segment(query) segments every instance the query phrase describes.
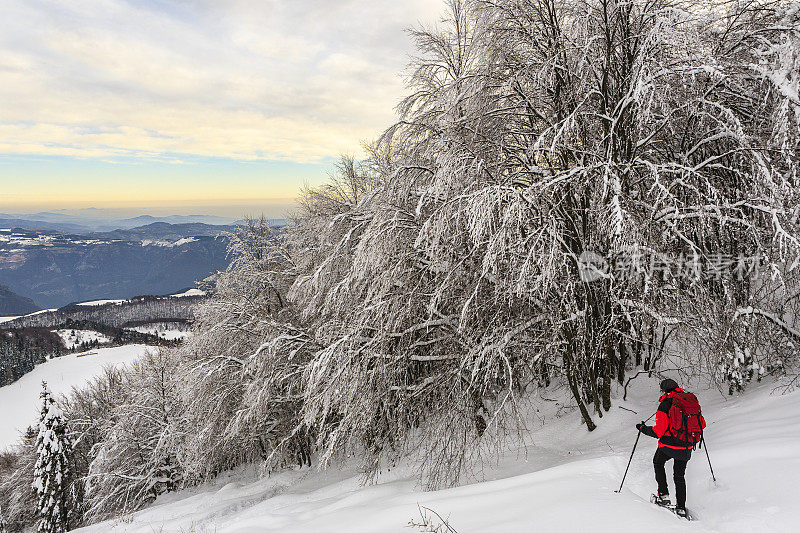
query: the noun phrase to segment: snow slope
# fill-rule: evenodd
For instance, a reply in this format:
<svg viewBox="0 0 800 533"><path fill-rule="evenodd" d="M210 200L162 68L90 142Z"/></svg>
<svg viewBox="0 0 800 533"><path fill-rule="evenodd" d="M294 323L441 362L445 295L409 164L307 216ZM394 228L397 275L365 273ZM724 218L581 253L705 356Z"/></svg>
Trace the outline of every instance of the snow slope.
<svg viewBox="0 0 800 533"><path fill-rule="evenodd" d="M73 386L80 386L100 374L106 365L120 365L128 363L143 354L149 347L142 345L128 345L119 347L98 349L80 354L71 354L56 358L40 365L14 383L0 388L0 450L17 442L20 433L28 426L36 422L40 406L39 397L42 380L47 381L49 387L56 396L70 391Z"/></svg>
<svg viewBox="0 0 800 533"><path fill-rule="evenodd" d="M186 297L201 296L205 296L206 292L200 289L193 288L181 293L170 295L173 297Z"/></svg>
<svg viewBox="0 0 800 533"><path fill-rule="evenodd" d="M131 327L126 329L138 332L154 335L166 340L182 340L191 337L193 334L189 331L184 331L177 329L170 329L162 324L149 324L151 325Z"/></svg>
<svg viewBox="0 0 800 533"><path fill-rule="evenodd" d="M93 330L62 329L54 331L61 339L67 349L72 349L86 343L95 342L102 344L106 344L112 342L113 339L103 334Z"/></svg>
<svg viewBox="0 0 800 533"><path fill-rule="evenodd" d="M78 303L75 305L80 306L101 306L109 304L118 304L128 301L121 299L107 299L103 300L97 300Z"/></svg>
<svg viewBox="0 0 800 533"><path fill-rule="evenodd" d="M128 517L78 530L84 533L216 532L221 533L342 533L408 532L408 520L419 519L418 505L430 507L448 519L458 533L603 532L797 532L800 515L794 488L800 473L800 393L774 397L766 385L743 398L727 399L715 391L699 393L709 425L707 436L718 482L712 483L704 451L697 451L687 470L689 505L701 520L689 523L649 503L648 498L654 487L651 459L656 446L653 439L642 436L623 491L616 494L636 434L634 424L651 413L657 405L657 383L639 381L630 401L621 404L646 415L637 415L614 407L599 423L598 429L590 434L581 427L575 413L537 427L531 441L486 470L487 481L436 492L421 492L407 469L401 468L382 477L377 484L364 486L355 468L338 468L323 472L296 469L261 479L245 469L227 474L204 486L161 497L153 506Z"/></svg>

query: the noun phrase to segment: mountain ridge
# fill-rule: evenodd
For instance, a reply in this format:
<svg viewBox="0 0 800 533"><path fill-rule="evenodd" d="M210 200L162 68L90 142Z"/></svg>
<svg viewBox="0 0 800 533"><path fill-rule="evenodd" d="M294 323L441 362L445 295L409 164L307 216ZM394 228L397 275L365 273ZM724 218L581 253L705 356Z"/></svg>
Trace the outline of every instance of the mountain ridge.
<svg viewBox="0 0 800 533"><path fill-rule="evenodd" d="M199 224L171 225L164 223L154 223L138 228L80 235L47 230L0 229L0 283L7 286L9 290L32 298L36 304L45 308L58 308L69 303L102 299L124 299L143 294L171 294L228 267L230 263L228 252L229 241L222 233L235 230L233 226L216 226Z"/></svg>
<svg viewBox="0 0 800 533"><path fill-rule="evenodd" d="M0 316L14 316L23 315L35 312L42 309L31 299L16 293L7 286L0 284Z"/></svg>
<svg viewBox="0 0 800 533"><path fill-rule="evenodd" d="M209 215L172 215L160 216L145 214L134 217L117 217L100 215L103 211L98 209L97 213L90 216L79 216L67 213L47 212L42 212L30 214L18 214L0 213L0 228L42 230L48 230L80 234L111 232L117 230L129 230L154 223L161 222L174 225L191 224L202 224L210 226L234 226L244 223L242 219ZM275 219L276 225L280 224L285 219Z"/></svg>

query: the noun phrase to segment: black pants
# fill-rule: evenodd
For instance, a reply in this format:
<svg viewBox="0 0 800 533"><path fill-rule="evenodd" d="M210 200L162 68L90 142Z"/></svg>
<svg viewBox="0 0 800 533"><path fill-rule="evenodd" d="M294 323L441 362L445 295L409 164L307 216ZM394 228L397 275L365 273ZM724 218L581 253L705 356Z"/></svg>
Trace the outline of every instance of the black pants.
<svg viewBox="0 0 800 533"><path fill-rule="evenodd" d="M669 493L665 468L665 464L668 460L673 459L673 474L676 496L676 506L679 508L685 508L686 498L686 490L685 473L688 462L691 457L691 450L676 450L668 448L658 447L653 459L655 474L659 494L665 495Z"/></svg>

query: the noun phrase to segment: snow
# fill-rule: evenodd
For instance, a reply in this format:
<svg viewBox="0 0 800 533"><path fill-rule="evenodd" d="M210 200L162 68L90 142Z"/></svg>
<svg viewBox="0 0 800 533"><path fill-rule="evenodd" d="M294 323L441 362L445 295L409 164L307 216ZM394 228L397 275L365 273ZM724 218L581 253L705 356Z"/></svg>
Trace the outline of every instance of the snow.
<svg viewBox="0 0 800 533"><path fill-rule="evenodd" d="M198 239L193 237L179 239L179 240L173 242L145 239L140 242L143 247L147 246L174 247L178 247L198 241Z"/></svg>
<svg viewBox="0 0 800 533"><path fill-rule="evenodd" d="M18 234L12 234L9 236L3 236L0 241L5 242L19 246L27 247L34 246L52 246L52 243L59 237L52 235L38 235L34 237Z"/></svg>
<svg viewBox="0 0 800 533"><path fill-rule="evenodd" d="M80 386L100 374L106 365L123 365L141 356L150 347L142 345L128 345L120 347L98 349L80 354L71 354L56 358L40 365L14 383L0 388L0 450L17 442L20 432L30 425L36 422L40 407L39 395L41 391L41 382L46 380L52 392L57 395L69 392L73 386Z"/></svg>
<svg viewBox="0 0 800 533"><path fill-rule="evenodd" d="M143 333L154 335L166 340L181 340L192 336L192 333L188 331L184 331L173 329L168 329L162 326L154 325L149 325L145 326L139 326L127 328L126 329Z"/></svg>
<svg viewBox="0 0 800 533"><path fill-rule="evenodd" d="M0 318L0 324L14 320L17 318L19 318L19 316L3 316L1 317Z"/></svg>
<svg viewBox="0 0 800 533"><path fill-rule="evenodd" d="M24 315L26 317L34 316L37 315L45 313L58 311L58 309L57 308L54 308L50 309L45 309Z"/></svg>
<svg viewBox="0 0 800 533"><path fill-rule="evenodd" d="M124 302L127 300L119 299L108 299L104 300L97 300L86 302L79 303L75 305L82 306L100 306L108 304L119 304Z"/></svg>
<svg viewBox="0 0 800 533"><path fill-rule="evenodd" d="M184 292L176 294L170 295L173 297L184 297L199 296L203 296L207 293L201 289L193 288Z"/></svg>
<svg viewBox="0 0 800 533"><path fill-rule="evenodd" d="M112 339L106 335L92 330L61 329L54 332L59 335L67 349L72 349L89 342L97 342L101 344L111 343Z"/></svg>
<svg viewBox="0 0 800 533"><path fill-rule="evenodd" d="M223 533L329 533L405 532L411 519L419 519L418 504L435 510L462 533L527 533L531 531L660 532L796 532L800 509L796 504L794 485L800 471L800 393L775 396L767 385L743 398L728 399L715 391L698 391L709 426L706 433L718 483L711 480L704 450L696 451L687 471L689 506L699 517L698 522L686 522L647 501L654 488L651 459L657 442L642 436L622 493L616 493L636 435L634 425L657 407L657 380L646 383L640 377L625 406L644 415L611 408L592 433L586 432L574 411L531 432L528 444L507 454L485 472L487 481L434 492L421 492L408 467L400 467L382 476L377 484L364 486L354 466L319 472L315 470L291 470L260 479L249 468L225 474L210 484L161 497L153 506L127 517L77 530L86 533L216 532Z"/></svg>

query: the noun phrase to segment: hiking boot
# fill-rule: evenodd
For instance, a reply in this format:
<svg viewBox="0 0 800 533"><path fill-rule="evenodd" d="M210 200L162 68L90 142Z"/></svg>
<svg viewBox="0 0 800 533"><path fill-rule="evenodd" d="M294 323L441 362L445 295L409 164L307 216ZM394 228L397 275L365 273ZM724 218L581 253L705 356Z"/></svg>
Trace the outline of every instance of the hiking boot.
<svg viewBox="0 0 800 533"><path fill-rule="evenodd" d="M680 517L684 518L688 518L688 513L686 509L677 507L675 509L675 514Z"/></svg>
<svg viewBox="0 0 800 533"><path fill-rule="evenodd" d="M651 502L657 505L662 506L670 506L671 502L668 494L662 494L656 493L651 496Z"/></svg>

